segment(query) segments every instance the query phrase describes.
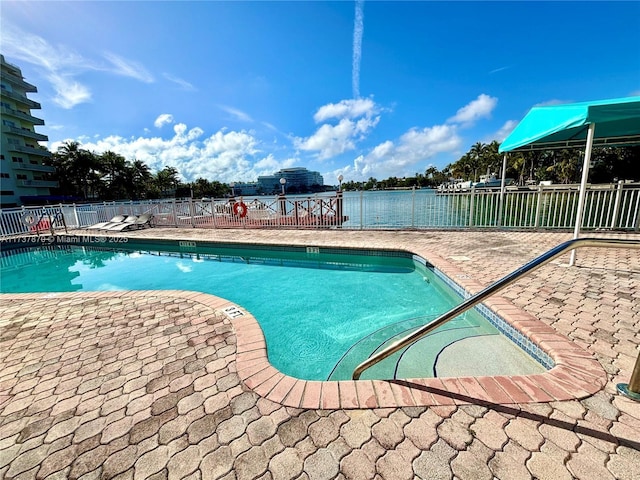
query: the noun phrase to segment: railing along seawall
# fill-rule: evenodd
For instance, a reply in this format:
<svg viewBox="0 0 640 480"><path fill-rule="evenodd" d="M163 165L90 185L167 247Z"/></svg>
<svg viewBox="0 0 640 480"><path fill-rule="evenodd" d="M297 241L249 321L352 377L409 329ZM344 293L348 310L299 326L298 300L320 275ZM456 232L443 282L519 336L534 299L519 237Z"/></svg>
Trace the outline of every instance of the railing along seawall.
<svg viewBox="0 0 640 480"><path fill-rule="evenodd" d="M349 219L341 228L371 229L490 228L539 229L573 229L575 221L579 194L579 185L559 185L545 186L541 185L530 188L509 188L503 193L498 189L472 189L461 192L438 192L418 189L399 191L357 192L345 192L344 210ZM587 185L582 228L586 230L607 229L639 231L640 227L640 184L627 184L620 182L616 184Z"/></svg>
<svg viewBox="0 0 640 480"><path fill-rule="evenodd" d="M154 226L206 228L282 228L315 229L335 228L350 229L385 229L389 230L418 229L502 228L507 229L572 229L575 221L579 194L579 185L540 186L529 188L509 188L503 193L498 189L474 189L464 192L439 192L429 189L328 193L310 196L288 195L215 199L176 199L53 205L0 210L0 237L28 234L38 234L66 228L81 228L109 220L117 215L131 215L152 214ZM582 228L586 230L608 229L632 231L640 231L640 184L618 184L589 185L586 194Z"/></svg>

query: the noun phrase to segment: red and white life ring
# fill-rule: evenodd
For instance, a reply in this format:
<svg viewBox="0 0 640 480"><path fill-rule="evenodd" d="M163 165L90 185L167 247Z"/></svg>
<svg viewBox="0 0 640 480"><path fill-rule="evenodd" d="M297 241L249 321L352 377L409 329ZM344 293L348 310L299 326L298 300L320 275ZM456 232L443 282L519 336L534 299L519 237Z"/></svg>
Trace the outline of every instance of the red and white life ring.
<svg viewBox="0 0 640 480"><path fill-rule="evenodd" d="M22 216L22 220L24 224L30 227L35 225L38 223L38 219L36 217L33 213L26 213Z"/></svg>
<svg viewBox="0 0 640 480"><path fill-rule="evenodd" d="M247 206L242 202L235 202L233 206L233 211L234 215L239 216L237 217L243 218L247 215L248 211Z"/></svg>

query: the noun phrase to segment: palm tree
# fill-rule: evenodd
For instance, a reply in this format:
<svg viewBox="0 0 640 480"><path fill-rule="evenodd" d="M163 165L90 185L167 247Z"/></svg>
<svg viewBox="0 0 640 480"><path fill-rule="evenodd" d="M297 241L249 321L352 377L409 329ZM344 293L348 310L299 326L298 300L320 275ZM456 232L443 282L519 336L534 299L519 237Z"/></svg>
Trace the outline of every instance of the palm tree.
<svg viewBox="0 0 640 480"><path fill-rule="evenodd" d="M170 196L174 194L179 184L179 175L178 171L173 167L167 166L162 170L157 172L154 179L154 182L159 191L162 196Z"/></svg>
<svg viewBox="0 0 640 480"><path fill-rule="evenodd" d="M484 158L486 150L486 145L481 142L476 142L471 148L469 152L470 165L472 169L473 173L473 182L477 181L477 172L480 167L483 166Z"/></svg>
<svg viewBox="0 0 640 480"><path fill-rule="evenodd" d="M502 161L502 157L498 150L499 148L499 143L494 140L489 144L485 145L484 154L484 160L487 170L492 170L487 173L497 173L501 168Z"/></svg>
<svg viewBox="0 0 640 480"><path fill-rule="evenodd" d="M213 196L213 187L211 183L206 179L201 177L195 180L197 181L191 183L191 187L193 192L194 198L207 197Z"/></svg>
<svg viewBox="0 0 640 480"><path fill-rule="evenodd" d="M130 166L130 173L132 181L132 195L134 199L144 198L147 194L148 186L153 177L149 168L145 163L140 160L134 160Z"/></svg>
<svg viewBox="0 0 640 480"><path fill-rule="evenodd" d="M105 174L104 179L106 183L106 188L105 197L111 199L128 198L132 186L128 169L129 167L128 163L124 157L111 151L106 151L99 157L101 170Z"/></svg>
<svg viewBox="0 0 640 480"><path fill-rule="evenodd" d="M451 175L455 178L461 178L466 180L470 178L475 169L474 165L474 161L470 154L471 153L465 153L458 161L451 165Z"/></svg>
<svg viewBox="0 0 640 480"><path fill-rule="evenodd" d="M579 155L574 151L562 149L559 153L560 160L557 165L558 171L558 176L561 182L567 184L578 180L580 170L579 169Z"/></svg>
<svg viewBox="0 0 640 480"><path fill-rule="evenodd" d="M97 179L95 174L99 167L99 163L96 157L93 153L81 148L79 143L75 141L68 141L59 147L55 155L57 173L61 188L68 189L68 193L74 195L81 195L87 199L89 195L89 187L97 188L100 185L95 185Z"/></svg>

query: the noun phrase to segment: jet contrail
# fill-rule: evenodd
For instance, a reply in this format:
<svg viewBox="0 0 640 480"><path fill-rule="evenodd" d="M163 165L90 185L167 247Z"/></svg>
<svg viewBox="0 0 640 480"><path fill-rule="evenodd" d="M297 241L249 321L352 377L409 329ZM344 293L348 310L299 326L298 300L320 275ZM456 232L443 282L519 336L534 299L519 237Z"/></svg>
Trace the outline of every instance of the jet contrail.
<svg viewBox="0 0 640 480"><path fill-rule="evenodd" d="M363 26L363 14L364 0L356 0L355 13L353 43L352 79L353 98L356 99L360 97L359 85L360 81L360 69L362 48Z"/></svg>

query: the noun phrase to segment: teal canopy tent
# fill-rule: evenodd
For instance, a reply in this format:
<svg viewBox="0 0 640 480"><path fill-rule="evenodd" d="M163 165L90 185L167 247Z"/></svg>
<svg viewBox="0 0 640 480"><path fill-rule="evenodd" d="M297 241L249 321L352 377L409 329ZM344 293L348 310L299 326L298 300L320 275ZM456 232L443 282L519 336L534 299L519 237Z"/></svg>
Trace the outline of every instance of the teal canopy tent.
<svg viewBox="0 0 640 480"><path fill-rule="evenodd" d="M616 146L640 144L640 96L625 98L549 106L533 107L500 146L498 151L505 153L505 164L507 152L535 150L545 150L585 146L584 160L574 235L577 239L581 226L591 153L593 146ZM575 249L571 256L571 266L575 261ZM503 178L507 166L503 165Z"/></svg>
<svg viewBox="0 0 640 480"><path fill-rule="evenodd" d="M499 152L571 148L585 145L590 124L596 126L593 142L595 146L640 144L640 96L617 99L557 105L532 108L500 146Z"/></svg>

